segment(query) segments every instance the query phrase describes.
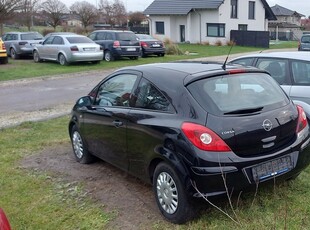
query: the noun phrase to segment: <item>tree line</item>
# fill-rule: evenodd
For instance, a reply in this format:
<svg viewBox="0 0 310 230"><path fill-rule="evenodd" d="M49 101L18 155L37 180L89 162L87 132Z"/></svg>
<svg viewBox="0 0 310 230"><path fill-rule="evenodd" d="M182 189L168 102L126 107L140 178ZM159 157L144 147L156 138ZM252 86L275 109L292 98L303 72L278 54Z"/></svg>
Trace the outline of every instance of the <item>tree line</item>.
<svg viewBox="0 0 310 230"><path fill-rule="evenodd" d="M75 15L81 22L85 30L89 26L95 23L107 24L112 27L117 25L120 26L128 26L139 25L142 21L146 19L142 12L135 12L127 13L124 3L120 0L113 0L113 2L106 0L99 0L98 7L86 1L77 1L68 8L61 0L0 0L0 35L3 34L3 24L11 22L25 26L30 30L37 18L39 18L47 25L52 26L55 30L58 25L61 25L65 15Z"/></svg>

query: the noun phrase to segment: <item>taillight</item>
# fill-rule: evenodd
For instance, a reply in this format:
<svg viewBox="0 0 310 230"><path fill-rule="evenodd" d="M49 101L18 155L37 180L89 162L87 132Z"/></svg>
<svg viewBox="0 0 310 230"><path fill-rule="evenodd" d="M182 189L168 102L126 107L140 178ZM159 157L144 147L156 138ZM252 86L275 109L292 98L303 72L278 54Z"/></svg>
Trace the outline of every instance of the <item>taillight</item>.
<svg viewBox="0 0 310 230"><path fill-rule="evenodd" d="M198 124L186 122L182 124L182 131L183 131L185 135L193 145L202 150L208 151L221 152L231 151L230 147L214 132L206 127Z"/></svg>
<svg viewBox="0 0 310 230"><path fill-rule="evenodd" d="M77 46L73 46L69 48L71 49L69 50L74 51L79 51L78 47Z"/></svg>
<svg viewBox="0 0 310 230"><path fill-rule="evenodd" d="M120 48L120 42L118 41L114 41L113 44L113 48Z"/></svg>
<svg viewBox="0 0 310 230"><path fill-rule="evenodd" d="M303 129L307 127L307 123L308 124L306 115L302 107L298 105L297 104L298 114L298 122L296 132L298 133L302 131Z"/></svg>
<svg viewBox="0 0 310 230"><path fill-rule="evenodd" d="M24 41L23 42L19 42L19 45L25 45L29 42Z"/></svg>
<svg viewBox="0 0 310 230"><path fill-rule="evenodd" d="M2 50L6 50L5 44L3 42L2 45Z"/></svg>
<svg viewBox="0 0 310 230"><path fill-rule="evenodd" d="M148 44L146 42L142 41L140 43L142 47L146 47L144 48L148 47Z"/></svg>

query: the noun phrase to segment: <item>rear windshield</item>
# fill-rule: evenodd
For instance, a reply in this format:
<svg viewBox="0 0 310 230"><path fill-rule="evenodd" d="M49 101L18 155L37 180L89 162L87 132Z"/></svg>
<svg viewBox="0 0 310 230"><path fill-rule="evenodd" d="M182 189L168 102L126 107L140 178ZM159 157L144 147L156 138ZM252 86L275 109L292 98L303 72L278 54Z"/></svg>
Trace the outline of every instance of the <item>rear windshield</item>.
<svg viewBox="0 0 310 230"><path fill-rule="evenodd" d="M69 42L69 43L73 44L82 43L94 43L92 40L87 37L66 37Z"/></svg>
<svg viewBox="0 0 310 230"><path fill-rule="evenodd" d="M43 39L43 36L41 34L37 33L29 33L25 34L21 34L21 40L39 40Z"/></svg>
<svg viewBox="0 0 310 230"><path fill-rule="evenodd" d="M137 36L133 33L125 32L120 32L116 33L116 38L117 40L126 41L132 41L132 40L136 41L138 40Z"/></svg>
<svg viewBox="0 0 310 230"><path fill-rule="evenodd" d="M188 89L193 96L204 109L209 112L218 115L234 114L243 113L247 113L272 110L288 104L289 100L278 84L269 75L261 73L248 73L244 74L227 75L199 80L189 85Z"/></svg>

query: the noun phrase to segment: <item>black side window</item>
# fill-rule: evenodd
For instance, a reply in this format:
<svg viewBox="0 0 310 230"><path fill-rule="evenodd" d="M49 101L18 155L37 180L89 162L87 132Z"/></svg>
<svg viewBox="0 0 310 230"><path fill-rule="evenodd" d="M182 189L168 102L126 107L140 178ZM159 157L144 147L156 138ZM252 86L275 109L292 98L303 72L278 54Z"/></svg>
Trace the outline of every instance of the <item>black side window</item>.
<svg viewBox="0 0 310 230"><path fill-rule="evenodd" d="M111 33L107 33L106 36L105 40L113 40L113 37Z"/></svg>
<svg viewBox="0 0 310 230"><path fill-rule="evenodd" d="M137 79L137 76L132 74L120 74L104 82L99 88L95 101L95 105L104 106L122 106L126 107L130 105L130 100L132 91L134 86Z"/></svg>
<svg viewBox="0 0 310 230"><path fill-rule="evenodd" d="M105 40L105 34L107 34L103 32L99 32L98 34L97 32L97 36L96 40Z"/></svg>
<svg viewBox="0 0 310 230"><path fill-rule="evenodd" d="M135 107L153 110L166 111L171 111L171 106L169 102L166 98L155 86L145 79L142 79L135 93L136 99Z"/></svg>

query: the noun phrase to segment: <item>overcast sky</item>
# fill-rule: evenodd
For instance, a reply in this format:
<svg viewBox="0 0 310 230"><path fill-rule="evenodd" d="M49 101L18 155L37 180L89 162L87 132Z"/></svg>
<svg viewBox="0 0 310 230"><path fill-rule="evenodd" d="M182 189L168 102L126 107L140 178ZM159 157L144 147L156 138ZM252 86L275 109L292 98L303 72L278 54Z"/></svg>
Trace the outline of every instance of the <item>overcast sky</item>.
<svg viewBox="0 0 310 230"><path fill-rule="evenodd" d="M307 18L310 14L310 7L309 0L267 0L267 1L270 6L275 6L273 5L277 4L284 7L302 14L306 16ZM154 1L152 0L122 0L125 6L128 11L142 11ZM78 0L67 0L65 1L68 6L70 6L74 3ZM99 3L99 0L85 0L95 5ZM114 0L110 0L111 3ZM80 0L78 1L82 1L84 0Z"/></svg>

